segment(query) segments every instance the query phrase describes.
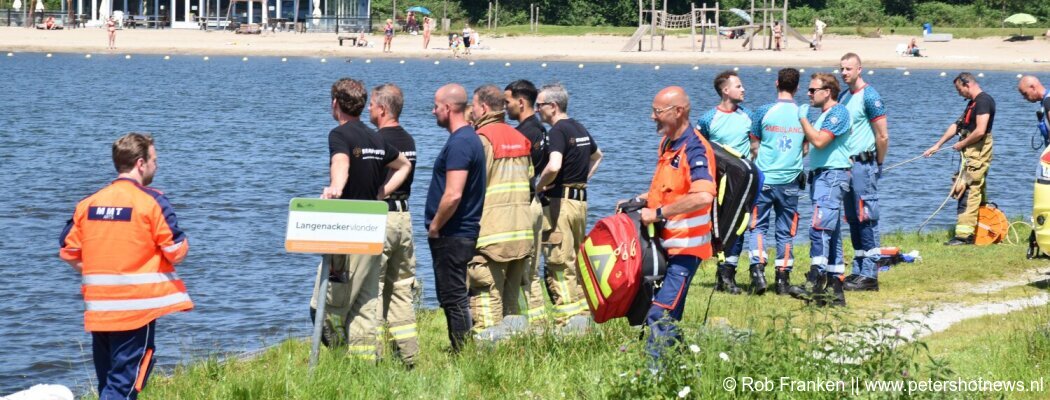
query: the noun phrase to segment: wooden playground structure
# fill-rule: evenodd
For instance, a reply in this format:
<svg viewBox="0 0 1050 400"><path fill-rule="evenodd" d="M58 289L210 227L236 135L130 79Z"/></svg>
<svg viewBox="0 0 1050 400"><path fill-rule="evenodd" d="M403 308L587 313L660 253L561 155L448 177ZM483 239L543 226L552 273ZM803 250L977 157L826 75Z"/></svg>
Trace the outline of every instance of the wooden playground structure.
<svg viewBox="0 0 1050 400"><path fill-rule="evenodd" d="M670 31L690 29L691 51L697 51L697 43L700 42L700 52L705 52L710 48L721 50L722 31L728 33L743 30L744 34L740 37L744 39L743 47L754 50L756 37L762 37L763 41L759 48L770 50L774 48L774 25L779 23L782 34L782 47L786 48L788 35L812 47L813 42L787 24L788 0L761 0L762 6L756 8L756 0L751 0L750 12L738 9L726 10L744 20L744 25L721 27L722 12L717 1L710 9L705 2L698 8L694 3L690 3L690 12L686 14L668 14L667 9L668 0L663 0L663 9L657 9L657 0L650 0L649 8L645 9L644 0L638 0L639 12L639 23L637 29L621 51L655 51L655 37L660 36L660 51L664 51L666 35ZM643 38L649 35L649 46L645 48ZM709 44L708 34L714 34L713 44ZM698 31L701 37L697 40Z"/></svg>

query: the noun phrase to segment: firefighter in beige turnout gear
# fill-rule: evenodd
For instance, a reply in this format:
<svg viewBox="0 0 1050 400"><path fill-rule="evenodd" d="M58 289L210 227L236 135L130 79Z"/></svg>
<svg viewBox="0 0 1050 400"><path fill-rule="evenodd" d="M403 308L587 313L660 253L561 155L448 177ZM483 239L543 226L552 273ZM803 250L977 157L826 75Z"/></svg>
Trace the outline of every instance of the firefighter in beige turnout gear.
<svg viewBox="0 0 1050 400"><path fill-rule="evenodd" d="M412 169L411 163L395 148L383 140L360 120L360 115L367 102L367 92L360 81L344 78L332 85L331 115L341 124L329 133L330 171L330 183L323 191L321 197L327 199L370 200L383 199L400 187ZM317 282L321 279L329 279L328 291L323 295L326 301L325 322L322 340L329 346L346 344L346 351L351 357L375 361L377 356L376 334L379 279L381 256L353 254L349 255L331 255L331 273L327 276L320 276L321 266L318 267ZM310 304L315 313L319 296L319 284L315 284ZM394 173L388 176L388 170Z"/></svg>
<svg viewBox="0 0 1050 400"><path fill-rule="evenodd" d="M533 221L531 217L529 187L533 172L530 156L531 143L521 133L503 122L504 110L503 91L493 85L483 85L475 90L472 107L474 125L481 140L486 157L487 181L484 204L477 243L477 254L468 266L467 279L474 328L480 338L502 339L506 330L502 324L504 316L521 314L517 301L524 273L533 249Z"/></svg>
<svg viewBox="0 0 1050 400"><path fill-rule="evenodd" d="M377 337L381 345L379 351L380 357L392 341L396 352L407 367L412 368L418 349L417 332L414 299L417 287L415 276L416 263L411 220L408 204L416 163L416 146L413 138L398 122L404 103L403 92L395 84L382 84L372 90L369 111L371 122L377 127L379 136L406 157L412 166L412 170L401 186L385 199L389 209L386 227L386 236L380 271Z"/></svg>
<svg viewBox="0 0 1050 400"><path fill-rule="evenodd" d="M522 133L532 143L531 154L533 171L537 174L544 169L547 163L548 142L546 130L535 111L534 106L539 92L534 84L527 80L517 80L505 87L504 91L507 116L519 122L515 129ZM540 275L541 245L540 241L543 224L543 208L540 200L535 194L534 186L529 196L533 199L530 205L533 221L533 251L523 277L519 307L525 310L528 325L546 321L547 314L546 310L547 296Z"/></svg>
<svg viewBox="0 0 1050 400"><path fill-rule="evenodd" d="M543 121L552 127L548 133L549 145L548 163L542 172L537 186L548 201L544 208L543 254L546 260L546 281L554 306L558 322L567 325L570 330L585 330L590 324L589 312L577 274L576 252L585 234L587 210L586 184L600 164L602 154L590 133L578 122L568 117L566 113L568 105L568 93L562 85L555 84L544 86L538 96L537 109Z"/></svg>

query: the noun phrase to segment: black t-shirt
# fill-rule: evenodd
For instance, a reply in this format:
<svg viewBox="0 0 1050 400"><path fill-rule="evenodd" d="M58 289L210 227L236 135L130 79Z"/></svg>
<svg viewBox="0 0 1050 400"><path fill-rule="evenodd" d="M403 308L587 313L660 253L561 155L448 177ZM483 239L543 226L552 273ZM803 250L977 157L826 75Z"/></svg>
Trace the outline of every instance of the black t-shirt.
<svg viewBox="0 0 1050 400"><path fill-rule="evenodd" d="M549 142L546 129L535 115L520 123L516 128L520 132L532 143L531 154L531 158L537 177L547 165L549 146Z"/></svg>
<svg viewBox="0 0 1050 400"><path fill-rule="evenodd" d="M1044 118L1049 121L1050 121L1050 96L1046 97L1045 96L1041 103L1043 111L1044 111Z"/></svg>
<svg viewBox="0 0 1050 400"><path fill-rule="evenodd" d="M412 165L412 169L402 185L390 195L390 199L403 200L407 200L411 193L411 186L413 182L416 163L416 147L413 137L401 126L380 128L378 132L383 141L391 145L407 158Z"/></svg>
<svg viewBox="0 0 1050 400"><path fill-rule="evenodd" d="M995 100L986 92L982 92L969 102L961 120L959 128L967 130L971 132L977 128L977 115L990 115L985 133L993 133L993 124L995 113Z"/></svg>
<svg viewBox="0 0 1050 400"><path fill-rule="evenodd" d="M562 167L558 175L554 180L553 189L560 189L564 184L581 183L586 183L588 178L590 156L598 150L597 145L587 130L578 122L570 118L566 118L556 123L548 133L551 153L558 152L562 154Z"/></svg>
<svg viewBox="0 0 1050 400"><path fill-rule="evenodd" d="M341 199L376 200L386 177L385 166L397 158L398 150L381 139L375 132L360 121L352 121L333 129L329 134L329 143L330 157L340 153L348 155L350 159L349 175L346 183L342 191Z"/></svg>

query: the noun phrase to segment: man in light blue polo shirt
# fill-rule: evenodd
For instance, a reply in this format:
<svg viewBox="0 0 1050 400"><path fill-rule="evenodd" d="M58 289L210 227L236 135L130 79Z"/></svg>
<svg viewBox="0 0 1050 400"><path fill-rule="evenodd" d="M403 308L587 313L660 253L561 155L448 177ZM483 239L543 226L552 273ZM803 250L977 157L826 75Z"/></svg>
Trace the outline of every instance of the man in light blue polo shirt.
<svg viewBox="0 0 1050 400"><path fill-rule="evenodd" d="M752 275L757 264L759 274L763 274L766 262L765 235L771 220L775 219L776 260L775 290L778 295L787 294L790 283L790 273L793 268L792 244L797 230L799 193L804 185L803 166L803 145L805 137L799 117L799 109L794 100L800 78L798 70L791 67L779 70L776 85L778 93L776 102L762 106L754 113L752 131L760 141L755 163L765 176L764 184L755 202L753 220L751 227L751 255Z"/></svg>
<svg viewBox="0 0 1050 400"><path fill-rule="evenodd" d="M860 57L854 53L848 53L841 58L841 75L848 88L839 95L838 101L850 111L852 132L849 137L849 143L852 150L851 159L851 186L844 199L844 208L846 219L849 225L854 254L852 274L846 278L845 290L878 291L877 268L876 263L879 257L880 240L878 226L879 213L877 185L881 175L881 167L888 148L888 132L885 108L880 95L863 80Z"/></svg>
<svg viewBox="0 0 1050 400"><path fill-rule="evenodd" d="M739 105L744 101L745 90L736 72L732 71L724 71L714 78L713 85L721 100L717 107L705 113L699 118L696 127L709 141L717 143L726 149L736 153L741 158L753 158L754 150L757 150L757 139L751 136L752 120L749 111ZM738 295L742 290L736 285L735 277L739 256L742 251L745 237L737 241L719 257L725 260L719 264L716 276L716 290ZM752 265L752 293L763 294L767 286L760 266Z"/></svg>
<svg viewBox="0 0 1050 400"><path fill-rule="evenodd" d="M816 302L818 306L827 305L829 298L832 306L846 306L842 280L845 269L840 232L843 197L849 188L850 181L849 170L851 166L849 140L850 132L850 116L845 106L837 103L835 96L839 91L839 84L834 75L826 73L812 74L808 92L812 106L821 108L821 114L812 125L807 118L809 106L800 106L798 115L807 140L811 144L810 159L810 196L814 205L813 219L810 232L811 248L811 268L807 276L807 282L803 287L793 286L788 291L794 297ZM826 292L829 285L835 293L831 297Z"/></svg>

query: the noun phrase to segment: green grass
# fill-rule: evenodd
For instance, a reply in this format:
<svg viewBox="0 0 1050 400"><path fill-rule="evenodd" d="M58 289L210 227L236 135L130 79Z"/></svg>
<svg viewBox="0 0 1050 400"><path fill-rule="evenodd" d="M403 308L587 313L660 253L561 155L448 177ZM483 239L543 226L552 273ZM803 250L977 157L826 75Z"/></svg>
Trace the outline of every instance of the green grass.
<svg viewBox="0 0 1050 400"><path fill-rule="evenodd" d="M975 283L1009 279L1048 262L1025 260L1023 245L947 248L939 244L949 236L945 233L921 235L897 233L883 235L883 245L921 251L923 263L897 265L880 276L881 292L849 293L847 309L818 309L787 297L713 294L707 326L701 324L713 284L713 265L706 264L691 284L683 326L685 346L665 360L665 370L658 378L648 372L646 355L638 331L619 319L598 326L593 333L580 337L562 337L552 333L524 336L497 344L474 343L457 357L449 356L444 320L439 311L427 310L419 312L420 352L415 370L409 372L389 357L377 364L354 361L338 350L324 350L313 377L306 373L309 343L299 340L287 341L251 360L222 362L207 360L177 368L170 376L155 376L141 399L170 399L473 398L671 398L688 386L691 398L817 398L836 399L848 397L839 392L777 393L728 392L721 388L726 377L778 380L782 375L801 380L909 380L969 378L1000 379L1029 379L1048 375L1050 309L1041 309L965 321L944 332L900 346L878 345L865 363L853 364L835 362L839 356L858 356L857 349L834 337L841 332L873 331L894 325L874 322L911 310L922 310L943 303L965 303L1029 296L1046 288L1011 288L997 294L975 296L964 289ZM912 393L913 398L967 398L958 394ZM796 249L796 265L808 265L807 246ZM889 394L861 393L861 398L901 397ZM808 267L799 267L792 278L797 284ZM746 268L742 268L737 281L747 285ZM986 393L975 398L1000 398ZM768 279L772 282L772 268L767 268Z"/></svg>

